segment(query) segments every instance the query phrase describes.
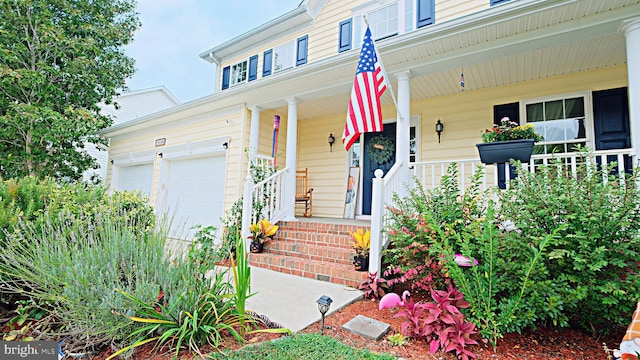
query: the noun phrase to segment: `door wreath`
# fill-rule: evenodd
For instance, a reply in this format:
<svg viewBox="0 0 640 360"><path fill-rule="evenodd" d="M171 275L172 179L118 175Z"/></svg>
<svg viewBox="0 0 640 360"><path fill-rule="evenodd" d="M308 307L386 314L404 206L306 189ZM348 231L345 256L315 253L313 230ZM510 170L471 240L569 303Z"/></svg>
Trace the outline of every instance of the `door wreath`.
<svg viewBox="0 0 640 360"><path fill-rule="evenodd" d="M371 160L377 164L384 164L388 162L393 158L395 151L395 144L388 138L383 135L379 135L369 140L367 146L367 151Z"/></svg>

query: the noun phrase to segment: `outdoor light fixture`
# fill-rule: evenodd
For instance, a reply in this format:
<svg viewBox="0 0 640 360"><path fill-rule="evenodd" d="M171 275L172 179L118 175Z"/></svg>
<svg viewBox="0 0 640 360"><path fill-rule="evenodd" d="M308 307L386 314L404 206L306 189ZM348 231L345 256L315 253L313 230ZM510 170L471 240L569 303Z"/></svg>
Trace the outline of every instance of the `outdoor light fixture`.
<svg viewBox="0 0 640 360"><path fill-rule="evenodd" d="M226 142L222 144L223 149L226 149L224 150L228 149L228 142Z"/></svg>
<svg viewBox="0 0 640 360"><path fill-rule="evenodd" d="M332 147L335 142L335 138L331 132L328 138L328 142L330 146L330 152L332 152Z"/></svg>
<svg viewBox="0 0 640 360"><path fill-rule="evenodd" d="M439 144L440 142L441 133L442 133L444 129L444 124L440 121L442 120L438 119L436 124L435 125L435 130L438 136L438 140Z"/></svg>
<svg viewBox="0 0 640 360"><path fill-rule="evenodd" d="M161 152L162 153L158 153L159 158L163 158L163 153Z"/></svg>
<svg viewBox="0 0 640 360"><path fill-rule="evenodd" d="M324 329L324 321L325 315L329 309L331 304L333 301L331 298L325 295L323 295L316 301L318 304L318 308L321 314L321 335L323 335Z"/></svg>

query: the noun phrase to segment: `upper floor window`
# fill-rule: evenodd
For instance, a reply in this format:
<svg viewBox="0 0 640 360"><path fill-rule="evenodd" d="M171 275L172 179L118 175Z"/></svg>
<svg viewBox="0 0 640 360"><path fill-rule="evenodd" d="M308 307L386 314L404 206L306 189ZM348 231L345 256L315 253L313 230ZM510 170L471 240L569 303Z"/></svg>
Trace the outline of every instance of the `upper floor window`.
<svg viewBox="0 0 640 360"><path fill-rule="evenodd" d="M353 18L339 23L339 35L338 52L360 47L363 34L366 28L366 24L363 17L366 17L375 40L383 39L387 37L405 33L427 25L435 23L435 0L373 0L352 8Z"/></svg>
<svg viewBox="0 0 640 360"><path fill-rule="evenodd" d="M398 4L397 3L372 11L367 14L367 17L374 39L381 39L398 34Z"/></svg>
<svg viewBox="0 0 640 360"><path fill-rule="evenodd" d="M247 62L246 60L232 66L231 69L231 86L241 83L246 81L247 77Z"/></svg>
<svg viewBox="0 0 640 360"><path fill-rule="evenodd" d="M293 67L295 55L294 54L294 45L293 40L289 42L278 46L273 49L273 71L276 72Z"/></svg>
<svg viewBox="0 0 640 360"><path fill-rule="evenodd" d="M534 124L537 132L541 134L544 138L542 142L537 143L536 147L533 151L537 154L563 153L576 151L578 145L583 146L587 144L587 130L585 104L585 96L571 96L573 97L545 99L544 101L525 101L524 104L526 122Z"/></svg>

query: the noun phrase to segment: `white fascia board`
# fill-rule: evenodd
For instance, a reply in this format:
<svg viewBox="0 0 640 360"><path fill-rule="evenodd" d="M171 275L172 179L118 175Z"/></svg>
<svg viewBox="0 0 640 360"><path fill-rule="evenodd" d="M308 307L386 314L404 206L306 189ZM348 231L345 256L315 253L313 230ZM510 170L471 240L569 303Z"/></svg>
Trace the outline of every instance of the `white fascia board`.
<svg viewBox="0 0 640 360"><path fill-rule="evenodd" d="M237 52L251 47L287 30L306 24L310 24L313 19L304 6L300 6L293 10L230 40L222 44L205 51L198 55L204 60L211 63L219 64L220 60Z"/></svg>

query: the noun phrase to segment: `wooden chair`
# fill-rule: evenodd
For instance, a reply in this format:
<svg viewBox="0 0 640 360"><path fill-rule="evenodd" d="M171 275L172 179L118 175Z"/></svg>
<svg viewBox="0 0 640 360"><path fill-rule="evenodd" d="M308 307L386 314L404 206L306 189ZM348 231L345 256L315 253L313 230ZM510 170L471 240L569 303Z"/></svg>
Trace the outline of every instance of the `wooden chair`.
<svg viewBox="0 0 640 360"><path fill-rule="evenodd" d="M305 210L303 215L306 217L312 217L312 194L313 188L309 188L308 183L308 169L306 168L303 170L296 170L296 188L295 203L305 203Z"/></svg>

